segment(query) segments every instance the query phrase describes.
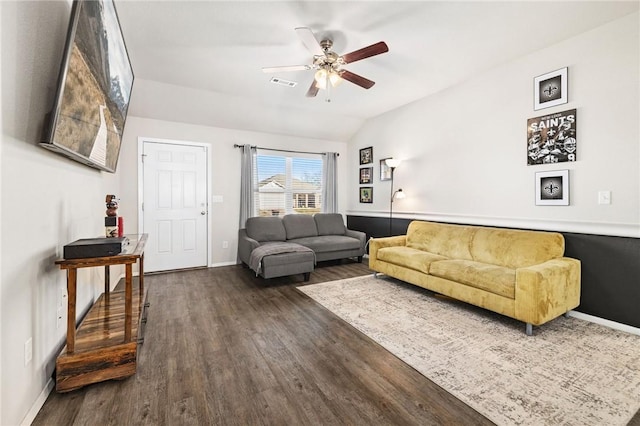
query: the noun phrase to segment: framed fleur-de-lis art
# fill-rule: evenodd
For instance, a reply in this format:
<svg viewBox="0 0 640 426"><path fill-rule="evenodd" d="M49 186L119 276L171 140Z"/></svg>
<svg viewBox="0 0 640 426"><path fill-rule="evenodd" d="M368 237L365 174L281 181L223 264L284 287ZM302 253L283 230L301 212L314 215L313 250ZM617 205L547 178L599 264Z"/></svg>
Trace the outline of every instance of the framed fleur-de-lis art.
<svg viewBox="0 0 640 426"><path fill-rule="evenodd" d="M569 170L558 170L556 171L552 171L536 172L536 205L544 205L548 206L557 205L569 205Z"/></svg>
<svg viewBox="0 0 640 426"><path fill-rule="evenodd" d="M534 78L534 110L537 110L563 104L568 103L568 68L567 67L544 74Z"/></svg>

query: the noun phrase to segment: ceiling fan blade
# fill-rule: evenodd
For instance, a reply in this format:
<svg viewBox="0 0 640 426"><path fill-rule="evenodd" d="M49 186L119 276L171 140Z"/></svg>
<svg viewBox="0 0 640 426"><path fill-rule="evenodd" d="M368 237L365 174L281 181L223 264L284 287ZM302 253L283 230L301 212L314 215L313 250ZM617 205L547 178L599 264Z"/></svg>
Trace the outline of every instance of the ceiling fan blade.
<svg viewBox="0 0 640 426"><path fill-rule="evenodd" d="M388 52L389 51L388 47L385 42L381 41L374 44L360 49L346 54L342 56L343 62L347 64L373 56Z"/></svg>
<svg viewBox="0 0 640 426"><path fill-rule="evenodd" d="M319 89L317 85L315 80L313 80L311 85L308 90L306 94L306 97L315 97L318 93Z"/></svg>
<svg viewBox="0 0 640 426"><path fill-rule="evenodd" d="M366 89L369 89L376 83L361 76L351 72L347 70L340 70L338 73L341 78L357 85Z"/></svg>
<svg viewBox="0 0 640 426"><path fill-rule="evenodd" d="M302 42L309 51L314 55L325 55L323 50L312 31L307 27L299 27L294 29L295 30Z"/></svg>
<svg viewBox="0 0 640 426"><path fill-rule="evenodd" d="M309 70L313 68L311 65L293 65L291 66L285 66L267 67L263 67L262 70L264 73L283 72L296 71Z"/></svg>

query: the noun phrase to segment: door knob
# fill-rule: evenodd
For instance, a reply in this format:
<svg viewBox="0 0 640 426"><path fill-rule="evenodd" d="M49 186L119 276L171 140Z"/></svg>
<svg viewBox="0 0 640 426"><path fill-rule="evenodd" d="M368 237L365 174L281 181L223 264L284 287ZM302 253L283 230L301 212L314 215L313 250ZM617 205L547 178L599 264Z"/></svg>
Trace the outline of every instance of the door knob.
<svg viewBox="0 0 640 426"><path fill-rule="evenodd" d="M201 211L201 215L206 215L206 212L205 211Z"/></svg>

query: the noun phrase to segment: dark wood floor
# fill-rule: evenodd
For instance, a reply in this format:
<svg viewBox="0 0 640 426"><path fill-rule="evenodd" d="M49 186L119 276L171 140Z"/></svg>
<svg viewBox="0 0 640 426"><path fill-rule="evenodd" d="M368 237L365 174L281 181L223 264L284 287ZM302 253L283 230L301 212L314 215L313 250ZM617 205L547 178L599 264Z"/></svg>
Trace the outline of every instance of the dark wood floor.
<svg viewBox="0 0 640 426"><path fill-rule="evenodd" d="M257 278L247 268L236 266L152 275L147 277L150 305L144 343L139 352L137 374L129 379L96 384L65 394L51 393L32 425L123 425L127 424L172 425L314 425L318 424L383 425L493 424L296 289L298 285L335 280L371 273L364 263L345 262L320 264L307 283L302 283L302 275L268 280Z"/></svg>

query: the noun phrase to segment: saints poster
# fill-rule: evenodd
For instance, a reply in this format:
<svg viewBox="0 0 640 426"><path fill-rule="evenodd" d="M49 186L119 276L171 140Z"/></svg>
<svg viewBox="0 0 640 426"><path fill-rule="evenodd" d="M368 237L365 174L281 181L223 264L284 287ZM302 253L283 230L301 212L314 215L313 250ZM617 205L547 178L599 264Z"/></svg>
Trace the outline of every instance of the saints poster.
<svg viewBox="0 0 640 426"><path fill-rule="evenodd" d="M577 139L577 116L576 109L565 111L529 119L527 122L527 165L547 164L565 162L576 161Z"/></svg>

